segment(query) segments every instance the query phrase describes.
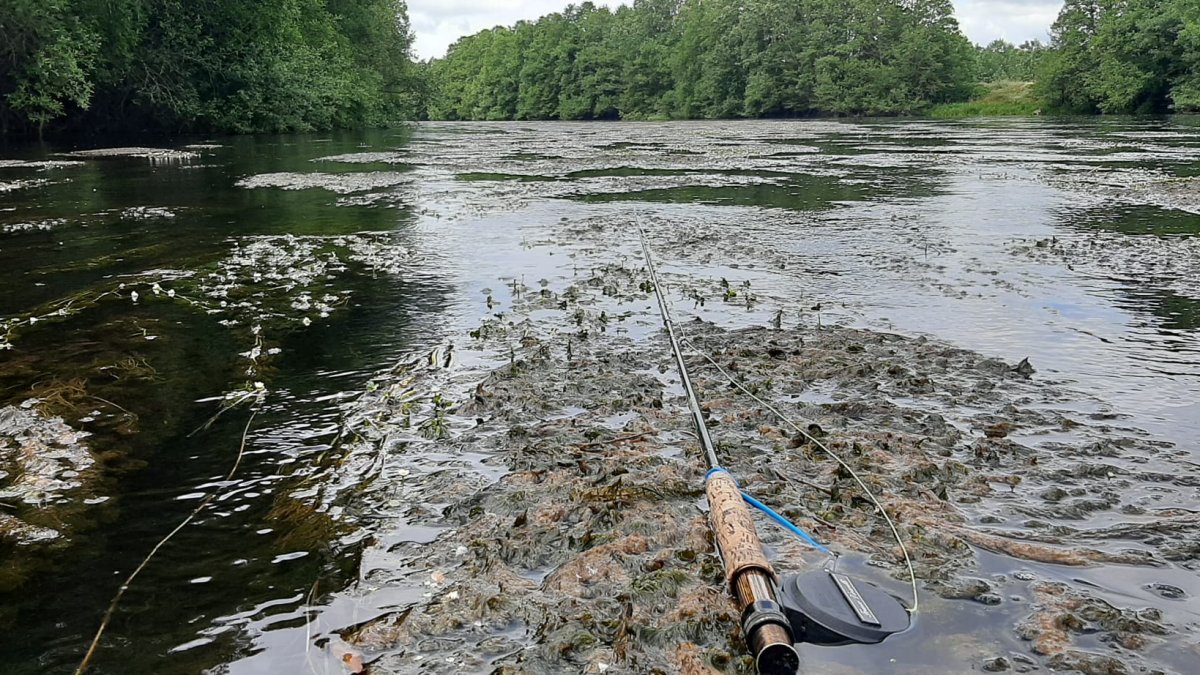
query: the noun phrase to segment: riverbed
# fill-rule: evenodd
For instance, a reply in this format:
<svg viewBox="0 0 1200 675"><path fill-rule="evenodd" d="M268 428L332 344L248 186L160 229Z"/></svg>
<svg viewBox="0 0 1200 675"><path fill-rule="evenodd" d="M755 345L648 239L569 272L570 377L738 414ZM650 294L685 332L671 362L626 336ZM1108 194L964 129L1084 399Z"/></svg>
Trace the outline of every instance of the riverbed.
<svg viewBox="0 0 1200 675"><path fill-rule="evenodd" d="M810 672L968 672L975 669L1187 672L1199 656L1200 402L1200 119L1165 120L799 121L644 124L434 123L393 130L326 135L163 140L83 148L44 146L0 150L0 625L6 633L0 657L15 673L68 672L78 664L123 578L209 494L215 500L158 552L127 592L102 640L95 671L173 673L371 672L744 672L746 667L703 525L702 473L643 262L637 223L646 229L728 466L749 488L842 552L842 564L904 598L907 579L878 517L822 453L721 378L706 356L854 459L914 550L922 606L913 630L876 647L804 648ZM790 572L822 561L762 523L775 564Z"/></svg>

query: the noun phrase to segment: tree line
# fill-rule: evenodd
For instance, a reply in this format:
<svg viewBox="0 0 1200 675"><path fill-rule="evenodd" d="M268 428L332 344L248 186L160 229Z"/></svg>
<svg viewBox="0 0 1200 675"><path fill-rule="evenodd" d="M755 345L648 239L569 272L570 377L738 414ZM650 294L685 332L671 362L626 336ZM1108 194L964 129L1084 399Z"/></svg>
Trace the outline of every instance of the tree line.
<svg viewBox="0 0 1200 675"><path fill-rule="evenodd" d="M423 81L410 56L412 36L404 0L0 0L0 129L5 133L41 133L45 127L66 131L165 131L278 132L381 124L416 117L423 111Z"/></svg>
<svg viewBox="0 0 1200 675"><path fill-rule="evenodd" d="M141 131L280 132L383 125L410 119L657 119L922 114L932 107L981 95L980 82L1037 82L1029 109L1077 113L1200 112L1200 3L1195 0L1067 0L1052 30L1052 43L972 45L960 32L950 0L638 0L614 10L585 2L535 20L487 30L457 40L445 57L418 64L411 55L412 37L405 0L0 0L0 133Z"/></svg>
<svg viewBox="0 0 1200 675"><path fill-rule="evenodd" d="M458 40L444 57L431 63L431 117L446 119L630 119L792 116L815 114L915 114L930 104L960 99L970 94L975 49L959 30L950 0L638 0L615 11L586 2L513 27L498 27Z"/></svg>
<svg viewBox="0 0 1200 675"><path fill-rule="evenodd" d="M1018 46L999 40L976 48L961 33L949 0L637 0L614 11L586 2L529 22L486 30L458 40L445 57L429 63L430 116L437 119L651 119L921 114L942 103L962 101L988 93L981 83L1036 82L1028 107L1068 113L1155 113L1200 111L1200 3L1195 0L1067 0L1053 29L1051 44L1032 41Z"/></svg>

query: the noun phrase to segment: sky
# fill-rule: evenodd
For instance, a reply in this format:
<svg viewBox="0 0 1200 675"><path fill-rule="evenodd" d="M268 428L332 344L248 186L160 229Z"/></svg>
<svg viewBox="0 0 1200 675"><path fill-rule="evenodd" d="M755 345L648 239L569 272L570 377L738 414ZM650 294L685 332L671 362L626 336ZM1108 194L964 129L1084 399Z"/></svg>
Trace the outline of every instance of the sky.
<svg viewBox="0 0 1200 675"><path fill-rule="evenodd" d="M408 0L410 18L416 35L415 50L420 59L443 56L448 46L459 37L499 25L510 25L522 19L533 20L543 15L563 9L568 4L568 0ZM1036 37L1047 42L1049 28L1063 4L1062 0L953 0L961 27L966 35L975 42L985 44L998 37L1017 44ZM593 0L599 5L617 6L624 3L619 0Z"/></svg>

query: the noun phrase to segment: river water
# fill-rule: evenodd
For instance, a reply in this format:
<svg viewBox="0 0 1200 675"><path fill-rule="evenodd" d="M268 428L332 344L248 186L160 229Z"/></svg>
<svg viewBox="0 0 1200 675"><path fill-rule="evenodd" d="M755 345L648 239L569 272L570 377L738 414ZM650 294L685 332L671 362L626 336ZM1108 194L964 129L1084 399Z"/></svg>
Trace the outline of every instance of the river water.
<svg viewBox="0 0 1200 675"><path fill-rule="evenodd" d="M407 129L340 134L153 141L154 149L37 146L0 149L0 519L0 663L12 673L68 672L77 665L122 579L209 493L220 495L158 553L119 604L95 662L97 672L338 672L328 636L421 601L429 589L379 581L368 574L395 546L428 544L447 530L412 518L414 494L321 499L354 488L343 432L355 402L399 362L433 359L442 391L463 393L514 356L480 337L481 326L536 293L559 298L586 269L637 264L637 219L647 226L683 319L698 316L726 330L776 323L923 337L1013 364L1027 358L1045 392L1017 402L1094 420L1094 437L1131 437L1144 444L1112 458L1113 465L1177 478L1172 484L1131 478L1114 502L1094 513L1041 515L1091 527L1154 521L1154 505L1186 518L1200 506L1200 179L1200 119L990 120L966 122L728 122L653 124L420 124ZM1150 567L1104 562L1082 570L1043 564L1038 574L1097 591L1113 607L1157 609L1172 638L1119 656L1125 666L1184 672L1200 658L1197 559L1185 540ZM981 631L1009 632L1028 610L982 616L986 602L946 599L902 650L930 650L910 672L964 672L979 667L978 655L1028 652L1016 636L990 640ZM514 468L479 447L438 448L421 455L426 466L468 466L479 494ZM633 303L621 329L604 334L622 349L655 347L657 320L647 303ZM906 659L877 649L816 657L855 673ZM490 671L498 661L471 665L392 660L375 664L380 671ZM973 574L1010 577L1030 565L979 549ZM963 627L984 650L965 656L942 644ZM528 333L549 333L553 307L524 313ZM997 504L994 513L1033 515L1030 504ZM844 399L815 389L804 396L816 406ZM446 495L419 504L433 514L456 500ZM1051 453L1060 437L1020 438ZM49 465L31 460L33 452L54 453Z"/></svg>

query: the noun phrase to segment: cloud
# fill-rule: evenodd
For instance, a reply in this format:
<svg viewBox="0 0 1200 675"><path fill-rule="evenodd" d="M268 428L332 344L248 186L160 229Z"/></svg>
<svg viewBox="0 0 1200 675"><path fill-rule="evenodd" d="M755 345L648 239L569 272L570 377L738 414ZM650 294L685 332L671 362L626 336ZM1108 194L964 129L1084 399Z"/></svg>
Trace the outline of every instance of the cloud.
<svg viewBox="0 0 1200 675"><path fill-rule="evenodd" d="M960 25L967 37L980 44L985 44L999 38L1018 44L1028 40L1039 39L1046 43L1049 39L1049 31L1063 4L1062 0L954 0Z"/></svg>
<svg viewBox="0 0 1200 675"><path fill-rule="evenodd" d="M521 20L532 20L549 13L562 10L568 3L563 0L408 0L409 13L416 38L414 49L421 59L444 56L447 47L460 37L499 25L511 25ZM1062 0L954 0L960 24L965 34L975 42L985 44L997 38L1019 43L1035 38L1047 41L1049 29L1062 5ZM620 0L599 0L595 4L613 7L627 3Z"/></svg>
<svg viewBox="0 0 1200 675"><path fill-rule="evenodd" d="M416 37L414 48L418 57L424 59L443 56L448 46L460 37L499 25L511 25L521 20L534 20L544 15L564 9L569 3L563 0L408 0L409 14ZM598 5L617 6L624 3L619 0L592 0Z"/></svg>

